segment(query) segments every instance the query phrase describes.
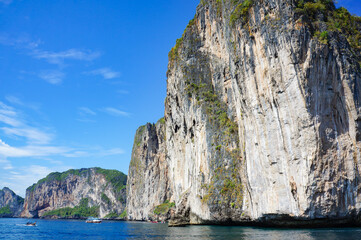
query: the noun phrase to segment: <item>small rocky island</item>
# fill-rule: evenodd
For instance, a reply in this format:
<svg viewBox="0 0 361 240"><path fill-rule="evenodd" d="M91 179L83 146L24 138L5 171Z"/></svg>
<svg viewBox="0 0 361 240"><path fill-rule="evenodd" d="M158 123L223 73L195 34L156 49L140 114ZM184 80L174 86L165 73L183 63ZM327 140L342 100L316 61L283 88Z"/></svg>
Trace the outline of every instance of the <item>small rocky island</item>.
<svg viewBox="0 0 361 240"><path fill-rule="evenodd" d="M108 170L100 168L85 168L83 169L72 169L62 173L56 172L51 173L46 177L26 189L26 193L25 200L7 188L0 190L0 217L12 217L66 219L83 219L90 216L99 217L106 219L126 219L126 188L127 176L121 172L116 170Z"/></svg>

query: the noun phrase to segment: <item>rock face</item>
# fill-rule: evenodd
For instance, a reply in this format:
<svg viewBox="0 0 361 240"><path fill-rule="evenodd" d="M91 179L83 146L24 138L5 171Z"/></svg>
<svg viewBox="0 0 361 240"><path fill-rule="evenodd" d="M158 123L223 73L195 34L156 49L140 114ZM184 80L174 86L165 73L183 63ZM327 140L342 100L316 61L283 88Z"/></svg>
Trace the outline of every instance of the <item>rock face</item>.
<svg viewBox="0 0 361 240"><path fill-rule="evenodd" d="M153 213L155 206L162 204L166 201L171 194L168 178L168 166L166 161L165 138L165 128L164 119L160 119L156 124L148 124L140 127L136 132L128 176L127 185L127 214L129 220L147 220L155 217Z"/></svg>
<svg viewBox="0 0 361 240"><path fill-rule="evenodd" d="M336 7L329 1L317 1L324 7L319 8L311 1L298 1L274 0L252 1L211 0L200 2L194 19L190 21L182 37L170 53L167 77L167 97L165 103L165 155L169 190L167 198L176 203L176 212L173 217L173 224L231 223L260 222L281 225L304 224L359 223L361 206L360 163L361 97L360 48L354 46L361 46L359 38L353 42L352 35L343 35L333 28L330 15L338 21ZM349 17L345 24L353 27L353 31L360 33L360 19ZM154 202L145 200L144 209L151 209ZM144 167L143 177L149 176L150 170ZM138 219L143 219L145 215L133 215ZM150 191L157 192L167 190L163 188ZM150 174L151 178L142 179L150 182L154 176ZM149 199L155 198L148 194Z"/></svg>
<svg viewBox="0 0 361 240"><path fill-rule="evenodd" d="M83 204L85 208L92 208L99 217L104 217L110 214L114 217L118 216L124 211L126 202L126 175L116 170L106 170L99 168L92 168L88 169L71 170L61 173L51 173L45 178L40 180L35 184L27 189L25 198L24 209L21 214L21 217L42 217L51 211L66 208L73 208ZM84 216L78 215L74 216L62 215L52 217L80 218Z"/></svg>
<svg viewBox="0 0 361 240"><path fill-rule="evenodd" d="M5 187L1 190L0 191L0 217L19 217L21 212L23 208L24 200L23 198L17 195L11 190L10 189Z"/></svg>

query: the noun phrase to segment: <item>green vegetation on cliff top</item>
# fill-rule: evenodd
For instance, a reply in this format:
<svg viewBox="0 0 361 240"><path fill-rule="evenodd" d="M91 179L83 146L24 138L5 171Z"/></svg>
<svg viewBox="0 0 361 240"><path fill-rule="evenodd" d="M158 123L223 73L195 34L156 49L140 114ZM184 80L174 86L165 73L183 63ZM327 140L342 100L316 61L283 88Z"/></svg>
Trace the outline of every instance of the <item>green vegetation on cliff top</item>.
<svg viewBox="0 0 361 240"><path fill-rule="evenodd" d="M91 216L98 217L99 215L99 206L88 207L89 202L89 198L84 198L80 201L79 205L73 208L70 207L62 208L54 210L44 213L43 217L58 216L56 217L65 218L86 218Z"/></svg>
<svg viewBox="0 0 361 240"><path fill-rule="evenodd" d="M324 44L328 44L332 32L339 33L345 37L352 48L357 51L361 51L361 17L353 15L344 7L336 8L334 0L295 0L295 6L296 16L302 16L302 21L308 25L314 37ZM238 21L243 25L248 23L249 17L249 9L258 1L248 0L216 0L215 5L217 9L217 15L220 15L222 4L222 2L230 1L234 7L229 18L229 24L234 27ZM177 56L179 47L183 40L183 36L177 43L175 47L172 50L170 56ZM201 2L202 6L211 1L202 0ZM357 56L359 61L361 60L361 56Z"/></svg>
<svg viewBox="0 0 361 240"><path fill-rule="evenodd" d="M302 16L304 21L308 24L315 37L316 37L323 43L327 44L329 40L329 32L337 32L343 35L347 40L352 48L357 50L361 50L361 17L351 15L348 10L343 7L336 8L335 4L333 0L296 0L296 13Z"/></svg>
<svg viewBox="0 0 361 240"><path fill-rule="evenodd" d="M91 173L91 168L84 168L82 169L71 169L65 172L59 173L60 172L55 172L51 173L46 177L42 179L41 179L35 184L27 188L27 191L34 191L35 188L41 184L56 181L60 182L64 180L69 176L72 175L81 176L85 176ZM93 168L97 174L98 173L104 175L107 181L110 182L116 191L119 191L126 188L127 176L123 173L119 171L115 170L108 170L96 167L97 168Z"/></svg>
<svg viewBox="0 0 361 240"><path fill-rule="evenodd" d="M115 170L108 170L100 168L95 168L96 172L105 176L106 180L111 183L114 188L116 191L120 191L126 188L127 179L127 175L119 171Z"/></svg>
<svg viewBox="0 0 361 240"><path fill-rule="evenodd" d="M179 50L182 45L183 45L183 41L186 33L188 29L191 29L196 23L196 18L194 18L190 20L187 26L182 35L182 37L176 40L176 44L171 50L168 55L170 64L171 64L176 60L179 58Z"/></svg>

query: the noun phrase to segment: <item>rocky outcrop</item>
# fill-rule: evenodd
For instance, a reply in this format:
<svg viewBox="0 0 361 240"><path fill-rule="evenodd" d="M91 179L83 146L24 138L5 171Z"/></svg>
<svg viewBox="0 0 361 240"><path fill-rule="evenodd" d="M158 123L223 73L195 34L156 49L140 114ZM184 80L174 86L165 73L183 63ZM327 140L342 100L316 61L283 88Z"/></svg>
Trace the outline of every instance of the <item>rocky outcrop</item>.
<svg viewBox="0 0 361 240"><path fill-rule="evenodd" d="M127 215L129 220L139 220L158 219L157 212L154 213L155 207L164 203L171 194L168 177L168 166L166 160L165 137L165 124L164 119L160 119L156 124L147 124L138 128L135 136L128 176L127 185Z"/></svg>
<svg viewBox="0 0 361 240"><path fill-rule="evenodd" d="M70 218L82 218L88 215L96 215L103 218L116 218L120 216L125 209L126 201L126 186L127 176L120 172L115 170L106 170L99 168L92 168L88 169L71 170L61 173L56 172L50 174L45 178L40 180L35 184L27 189L24 206L21 216L30 218L33 217Z"/></svg>
<svg viewBox="0 0 361 240"><path fill-rule="evenodd" d="M23 198L15 194L13 191L6 187L4 187L0 192L0 217L19 217L21 212L23 208L24 200Z"/></svg>
<svg viewBox="0 0 361 240"><path fill-rule="evenodd" d="M176 224L231 223L259 223L280 225L348 223L359 224L361 205L360 165L361 161L360 149L361 111L360 39L356 37L360 32L360 19L347 15L344 9L336 10L332 1L296 1L274 0L252 1L210 0L201 2L193 19L169 55L167 94L165 105L166 164L168 168L169 200L176 202L176 211L173 219Z"/></svg>

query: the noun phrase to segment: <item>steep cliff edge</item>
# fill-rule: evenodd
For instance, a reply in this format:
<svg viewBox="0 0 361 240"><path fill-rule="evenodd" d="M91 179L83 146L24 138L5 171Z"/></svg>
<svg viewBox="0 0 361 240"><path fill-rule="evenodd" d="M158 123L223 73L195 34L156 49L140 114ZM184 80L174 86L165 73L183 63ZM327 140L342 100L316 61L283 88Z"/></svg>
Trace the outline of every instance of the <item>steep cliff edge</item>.
<svg viewBox="0 0 361 240"><path fill-rule="evenodd" d="M202 0L193 19L169 55L169 60L165 112L166 160L168 168L169 200L176 202L176 212L173 216L172 224L230 223L259 222L281 225L348 223L360 224L361 199L360 170L361 158L360 154L361 126L360 101L361 19L350 15L344 8L336 9L332 1L325 0L309 1L263 0L259 1L243 0Z"/></svg>
<svg viewBox="0 0 361 240"><path fill-rule="evenodd" d="M39 217L62 218L83 218L89 216L96 216L104 218L119 218L125 209L126 199L126 184L127 178L125 174L115 170L107 170L99 168L91 168L89 169L69 170L62 173L55 172L50 174L45 178L40 180L35 184L31 186L27 189L25 198L24 209L21 214L22 217Z"/></svg>
<svg viewBox="0 0 361 240"><path fill-rule="evenodd" d="M129 220L145 220L162 218L161 214L157 214L155 207L164 203L171 194L168 177L168 166L166 160L165 137L165 124L164 119L160 119L156 124L147 124L141 127L136 131L129 170L127 184L127 215ZM168 211L164 214L168 215Z"/></svg>
<svg viewBox="0 0 361 240"><path fill-rule="evenodd" d="M17 195L11 190L10 189L5 187L1 190L0 191L0 217L19 217L21 212L23 208L24 200L23 198Z"/></svg>

